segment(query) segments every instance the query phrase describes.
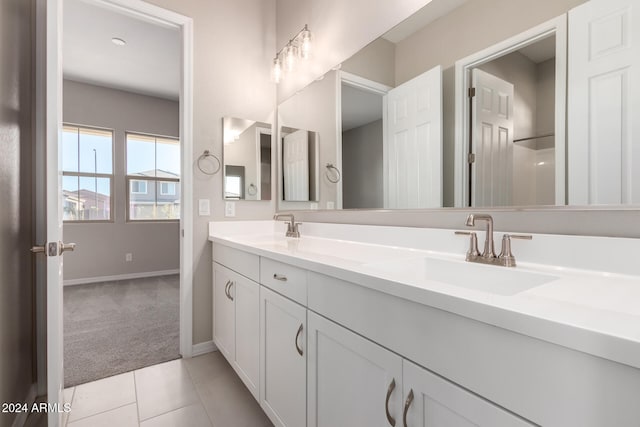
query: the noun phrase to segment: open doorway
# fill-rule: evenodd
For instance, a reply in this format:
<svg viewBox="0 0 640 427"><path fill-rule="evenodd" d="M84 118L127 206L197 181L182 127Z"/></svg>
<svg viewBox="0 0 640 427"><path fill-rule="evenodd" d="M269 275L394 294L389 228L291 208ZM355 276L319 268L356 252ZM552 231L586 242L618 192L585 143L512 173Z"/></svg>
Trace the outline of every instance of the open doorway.
<svg viewBox="0 0 640 427"><path fill-rule="evenodd" d="M63 69L62 197L65 240L76 242L78 250L64 258L64 346L65 388L180 357L180 238L182 138L180 126L181 33L177 27L123 13L100 2L76 0L64 0Z"/></svg>

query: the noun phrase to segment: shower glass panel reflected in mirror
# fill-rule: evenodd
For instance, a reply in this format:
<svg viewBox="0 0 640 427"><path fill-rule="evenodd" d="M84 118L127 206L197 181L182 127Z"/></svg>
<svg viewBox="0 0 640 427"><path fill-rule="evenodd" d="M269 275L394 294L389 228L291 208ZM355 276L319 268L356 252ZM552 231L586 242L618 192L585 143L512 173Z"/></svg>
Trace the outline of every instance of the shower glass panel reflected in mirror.
<svg viewBox="0 0 640 427"><path fill-rule="evenodd" d="M318 169L318 132L281 126L280 131L282 154L283 200L299 202L304 201L317 201L319 192Z"/></svg>
<svg viewBox="0 0 640 427"><path fill-rule="evenodd" d="M272 168L271 155L272 150L271 123L261 122L237 118L225 117L223 121L224 157L224 198L228 200L271 200L271 191L272 187L271 172Z"/></svg>

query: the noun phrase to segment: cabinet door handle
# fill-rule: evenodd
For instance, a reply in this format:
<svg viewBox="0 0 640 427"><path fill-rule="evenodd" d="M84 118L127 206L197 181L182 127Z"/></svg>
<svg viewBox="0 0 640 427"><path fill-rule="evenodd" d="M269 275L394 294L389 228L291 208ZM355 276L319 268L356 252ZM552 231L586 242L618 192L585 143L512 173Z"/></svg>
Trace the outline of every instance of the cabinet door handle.
<svg viewBox="0 0 640 427"><path fill-rule="evenodd" d="M226 297L229 298L229 296L228 289L231 282L229 279L226 283L224 292L225 292Z"/></svg>
<svg viewBox="0 0 640 427"><path fill-rule="evenodd" d="M303 324L301 324L298 329L297 334L296 332L295 343L296 349L300 356L303 356L303 349L298 344L299 338L303 330Z"/></svg>
<svg viewBox="0 0 640 427"><path fill-rule="evenodd" d="M413 390L411 389L406 399L403 412L403 425L404 427L408 427L407 422L407 415L409 408L413 402L414 396Z"/></svg>
<svg viewBox="0 0 640 427"><path fill-rule="evenodd" d="M387 419L389 423L392 427L395 427L396 421L391 415L389 411L389 401L392 394L396 386L395 379L393 377L392 381L389 386L387 391L385 403L385 410Z"/></svg>
<svg viewBox="0 0 640 427"><path fill-rule="evenodd" d="M276 273L274 273L273 278L276 280L280 281L285 282L287 281L287 277L285 275L281 275Z"/></svg>
<svg viewBox="0 0 640 427"><path fill-rule="evenodd" d="M234 300L233 296L231 294L231 289L235 284L235 282L234 281L230 281L229 287L228 290L228 298L232 301Z"/></svg>

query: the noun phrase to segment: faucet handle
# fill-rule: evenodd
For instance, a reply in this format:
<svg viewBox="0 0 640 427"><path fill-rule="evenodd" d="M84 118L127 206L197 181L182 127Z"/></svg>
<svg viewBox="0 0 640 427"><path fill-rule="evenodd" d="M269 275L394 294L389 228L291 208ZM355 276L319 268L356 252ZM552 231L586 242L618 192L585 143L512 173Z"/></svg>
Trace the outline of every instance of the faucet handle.
<svg viewBox="0 0 640 427"><path fill-rule="evenodd" d="M511 251L511 239L515 239L532 240L532 236L530 235L508 234L504 234L502 240L502 245L501 252L499 258L503 260L505 266L510 267L516 266L515 258Z"/></svg>
<svg viewBox="0 0 640 427"><path fill-rule="evenodd" d="M457 235L466 235L470 236L470 242L469 249L466 255L468 260L471 257L475 257L479 256L479 253L477 243L477 233L475 232L459 231L455 231L456 236Z"/></svg>

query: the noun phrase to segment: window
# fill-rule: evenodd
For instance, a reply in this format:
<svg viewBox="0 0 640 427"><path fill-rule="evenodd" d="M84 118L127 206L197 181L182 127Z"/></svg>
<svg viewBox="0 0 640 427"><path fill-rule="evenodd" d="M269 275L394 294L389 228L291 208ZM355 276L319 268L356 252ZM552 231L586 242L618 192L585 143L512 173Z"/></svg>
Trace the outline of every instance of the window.
<svg viewBox="0 0 640 427"><path fill-rule="evenodd" d="M178 139L131 133L127 133L126 138L128 197L128 220L132 221L179 220L180 208L179 184L180 180L180 147Z"/></svg>
<svg viewBox="0 0 640 427"><path fill-rule="evenodd" d="M131 190L130 188L130 193L133 194L147 194L148 190L147 187L147 183L146 181L136 180L130 180Z"/></svg>
<svg viewBox="0 0 640 427"><path fill-rule="evenodd" d="M62 165L63 174L62 185L62 194L63 216L64 221L111 221L112 201L111 197L113 176L113 131L107 130L69 125L63 125L62 150L63 154Z"/></svg>
<svg viewBox="0 0 640 427"><path fill-rule="evenodd" d="M176 186L175 182L163 182L161 183L161 187L160 194L163 195L175 195L176 193Z"/></svg>

